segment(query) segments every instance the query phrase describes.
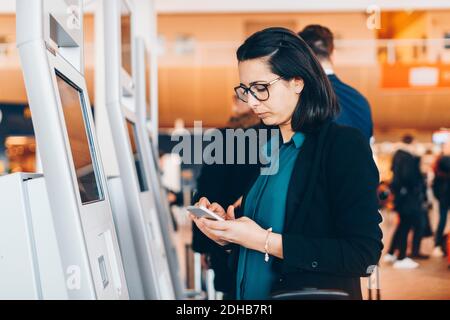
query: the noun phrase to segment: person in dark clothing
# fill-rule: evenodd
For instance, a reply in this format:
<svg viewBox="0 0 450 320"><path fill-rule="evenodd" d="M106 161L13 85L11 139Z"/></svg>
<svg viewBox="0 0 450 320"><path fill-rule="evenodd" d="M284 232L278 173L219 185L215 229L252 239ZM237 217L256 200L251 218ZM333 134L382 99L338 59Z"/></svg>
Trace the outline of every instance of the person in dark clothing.
<svg viewBox="0 0 450 320"><path fill-rule="evenodd" d="M373 134L373 124L370 106L366 98L354 88L341 81L334 72L331 57L334 50L334 37L332 32L326 27L319 25L308 25L302 31L297 34L305 41L316 55L329 79L336 95L341 110L335 119L336 123L356 128L360 130L369 141Z"/></svg>
<svg viewBox="0 0 450 320"><path fill-rule="evenodd" d="M198 204L205 206L227 220L214 221L189 215L200 230L226 250L231 250L229 264L233 276L234 294L237 299L269 299L278 293L310 288L339 290L352 299L362 299L360 277L369 276L377 264L382 250L381 216L378 210L377 190L379 175L368 141L359 130L336 124L332 120L339 110L331 85L318 61L305 42L293 32L284 28L268 28L252 35L239 47L237 54L240 83L235 89L236 95L250 106L266 125L278 127L282 143L270 165L279 164L276 169L257 176L244 193L239 207L229 206L226 211L219 203L212 203L206 198L201 198Z"/></svg>
<svg viewBox="0 0 450 320"><path fill-rule="evenodd" d="M392 162L391 170L393 174L393 179L391 186L394 196L394 208L399 215L400 222L394 232L389 250L385 256L383 261L396 263L398 259L403 261L396 264L396 268L405 269L417 268L419 265L414 261L405 257L407 246L407 239L409 231L413 229L414 235L412 245L412 250L410 258L424 260L430 256L420 253L420 247L422 240L426 234L428 225L428 214L429 206L426 188L426 179L420 170L420 158L413 155L411 146L414 140L413 135L407 134L402 139L403 146L395 153ZM415 208L411 210L404 204L411 201L412 189L416 192ZM401 252L399 258L395 254L398 249Z"/></svg>
<svg viewBox="0 0 450 320"><path fill-rule="evenodd" d="M259 175L260 163L252 164L247 161L243 164L237 164L236 157L239 153L245 153L248 161L249 141L247 140L244 150L234 150L235 159L234 164L204 164L197 180L197 189L192 200L194 204L199 201L201 197L205 197L214 202L220 203L227 207L234 204L244 192L255 176ZM214 285L216 290L224 293L224 300L230 299L233 288L232 276L228 270L227 263L229 256L219 245L207 237L193 223L193 230L192 247L195 252L204 254L210 268L214 270L215 275L214 280ZM257 130L267 128L261 122L259 118L253 114L252 110L241 102L234 98L233 101L232 117L229 119L227 127L221 130L222 136L226 138L225 129L229 129ZM226 158L226 148L224 148L224 158ZM226 140L223 145L226 146Z"/></svg>
<svg viewBox="0 0 450 320"><path fill-rule="evenodd" d="M415 156L408 151L399 149L394 155L392 164L393 178L391 185L391 189L394 195L394 201L395 209L398 213L400 218L400 222L394 234L388 255L393 256L397 248L399 250L399 254L394 264L394 268L406 269L417 268L418 264L414 261L406 257L408 233L412 230L414 230L413 244L412 249L412 257L420 259L429 257L424 255L420 254L420 243L422 239L425 226L425 215L427 214L426 205L426 187L425 180L420 170L420 158Z"/></svg>
<svg viewBox="0 0 450 320"><path fill-rule="evenodd" d="M435 176L432 187L434 195L439 202L439 220L438 227L436 231L435 240L435 245L434 256L443 256L446 252L446 244L444 240L444 233L447 220L448 211L450 207L450 155L441 155L436 161L434 168Z"/></svg>

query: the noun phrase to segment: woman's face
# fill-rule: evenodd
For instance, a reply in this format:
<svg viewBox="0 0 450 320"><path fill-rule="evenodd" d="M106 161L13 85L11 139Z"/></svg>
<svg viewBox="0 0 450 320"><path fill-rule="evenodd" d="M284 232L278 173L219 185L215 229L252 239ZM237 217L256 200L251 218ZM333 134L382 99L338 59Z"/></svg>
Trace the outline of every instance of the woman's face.
<svg viewBox="0 0 450 320"><path fill-rule="evenodd" d="M288 81L281 79L268 87L269 93L269 99L265 101L259 101L250 93L248 93L248 105L260 118L266 125L287 125L291 123L291 118L299 99L301 91L303 90L304 84L302 79L299 78ZM240 62L238 66L239 70L240 82L248 88L251 84L258 83L268 83L280 76L272 73L269 66L264 58L257 58Z"/></svg>

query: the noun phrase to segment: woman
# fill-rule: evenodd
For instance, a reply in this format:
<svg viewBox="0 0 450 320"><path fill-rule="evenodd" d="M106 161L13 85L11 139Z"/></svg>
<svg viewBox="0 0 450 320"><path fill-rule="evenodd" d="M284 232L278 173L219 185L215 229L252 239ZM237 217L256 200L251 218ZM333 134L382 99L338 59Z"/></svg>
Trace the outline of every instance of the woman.
<svg viewBox="0 0 450 320"><path fill-rule="evenodd" d="M241 83L235 90L238 98L247 103L266 125L279 127L283 141L278 154L279 168L277 173L272 175L260 175L244 195L239 208L230 206L226 212L220 205L202 197L198 203L225 217L226 221L214 221L190 216L200 230L207 236L227 249L231 248L231 266L235 276L236 299L269 299L274 292L296 290L304 288L337 289L344 291L353 299L361 299L360 277L368 275L372 266L377 264L382 250L380 223L376 190L379 180L378 172L373 160L370 147L361 133L355 129L339 126L331 121L338 111L336 99L326 76L319 63L305 42L294 33L284 28L269 28L254 34L245 41L237 51L239 74Z"/></svg>

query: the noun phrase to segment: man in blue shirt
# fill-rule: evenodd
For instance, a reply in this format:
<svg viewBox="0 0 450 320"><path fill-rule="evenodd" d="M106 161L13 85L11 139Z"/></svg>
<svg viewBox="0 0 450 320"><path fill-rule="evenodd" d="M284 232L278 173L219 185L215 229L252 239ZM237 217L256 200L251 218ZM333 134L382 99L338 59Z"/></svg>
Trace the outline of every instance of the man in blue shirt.
<svg viewBox="0 0 450 320"><path fill-rule="evenodd" d="M337 96L341 111L335 120L339 124L357 128L365 135L369 141L373 134L373 125L370 106L366 98L355 89L341 81L334 73L331 58L334 48L334 40L332 32L326 27L319 25L308 25L302 31L297 34L308 44L320 62L332 85Z"/></svg>

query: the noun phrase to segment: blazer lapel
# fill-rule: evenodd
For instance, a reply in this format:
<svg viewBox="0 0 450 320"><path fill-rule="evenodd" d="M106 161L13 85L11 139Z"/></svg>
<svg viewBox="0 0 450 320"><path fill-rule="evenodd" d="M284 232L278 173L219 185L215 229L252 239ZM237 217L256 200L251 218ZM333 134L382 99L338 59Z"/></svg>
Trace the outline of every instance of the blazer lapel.
<svg viewBox="0 0 450 320"><path fill-rule="evenodd" d="M311 205L311 200L320 168L320 159L323 147L325 143L325 137L328 131L329 126L331 122L326 122L322 127L320 131L306 134L305 140L297 158L289 183L286 201L286 213L285 217L284 232L289 231L293 217L297 216L298 221L295 226L303 226Z"/></svg>
<svg viewBox="0 0 450 320"><path fill-rule="evenodd" d="M312 160L316 143L315 144L316 137L312 134L307 134L303 145L299 153L290 179L286 200L286 211L284 229L287 230L294 215L301 203L304 203L305 193L307 188L312 167Z"/></svg>

